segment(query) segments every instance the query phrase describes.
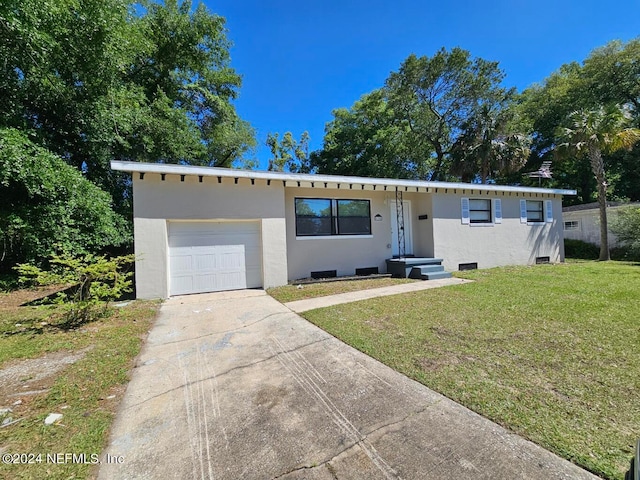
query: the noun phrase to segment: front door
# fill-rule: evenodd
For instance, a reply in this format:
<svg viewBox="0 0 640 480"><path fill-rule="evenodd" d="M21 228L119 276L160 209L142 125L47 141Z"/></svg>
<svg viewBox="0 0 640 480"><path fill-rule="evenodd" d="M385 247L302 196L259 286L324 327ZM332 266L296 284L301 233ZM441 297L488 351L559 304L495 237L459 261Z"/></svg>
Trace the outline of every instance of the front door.
<svg viewBox="0 0 640 480"><path fill-rule="evenodd" d="M413 253L412 245L411 206L411 202L405 199L402 203L403 209L404 229L405 251L405 255L412 255ZM390 202L391 234L392 256L397 256L399 251L398 240L398 228L397 215L396 200Z"/></svg>

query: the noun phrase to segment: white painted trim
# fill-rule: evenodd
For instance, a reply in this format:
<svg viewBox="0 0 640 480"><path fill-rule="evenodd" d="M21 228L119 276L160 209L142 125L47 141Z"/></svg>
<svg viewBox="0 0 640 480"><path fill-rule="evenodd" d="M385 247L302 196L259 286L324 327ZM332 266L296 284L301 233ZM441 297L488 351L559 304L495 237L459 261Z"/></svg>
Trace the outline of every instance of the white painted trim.
<svg viewBox="0 0 640 480"><path fill-rule="evenodd" d="M461 224L470 224L470 199L467 197L461 197Z"/></svg>
<svg viewBox="0 0 640 480"><path fill-rule="evenodd" d="M407 238L409 239L410 245L409 251L405 251L405 254L413 254L413 241L412 222L413 224L411 201L409 200L403 200L403 211L404 213L405 204L408 208L408 212L407 217L409 221L408 230L405 224L405 249L407 242ZM396 209L396 199L391 199L393 200L389 200L390 212L391 217L397 216ZM391 237L392 254L393 256L393 242L394 240L391 229L389 233ZM397 241L397 235L395 239Z"/></svg>
<svg viewBox="0 0 640 480"><path fill-rule="evenodd" d="M502 206L501 199L499 198L494 198L493 200L492 198L493 216L495 225L496 224L502 224L502 220L503 216L502 211ZM498 212L500 213L498 216Z"/></svg>
<svg viewBox="0 0 640 480"><path fill-rule="evenodd" d="M545 221L548 223L552 223L554 219L553 214L553 204L551 200L546 200L544 203L545 217Z"/></svg>
<svg viewBox="0 0 640 480"><path fill-rule="evenodd" d="M362 239L373 238L373 235L332 235L314 236L311 235L307 236L295 236L296 240L311 240L340 239Z"/></svg>
<svg viewBox="0 0 640 480"><path fill-rule="evenodd" d="M167 174L233 178L248 178L292 182L296 185L286 185L287 189L297 187L297 182L314 183L315 188L324 188L324 182L343 185L352 184L362 186L372 185L391 188L386 191L391 193L396 188L422 189L426 192L430 189L437 188L471 190L494 192L512 192L535 193L558 195L576 195L576 190L553 189L485 184L453 183L412 180L374 178L349 176L310 174L298 174L282 172L253 171L215 167L201 167L197 166L120 161L111 161L112 170L131 172ZM350 191L349 187L343 190Z"/></svg>

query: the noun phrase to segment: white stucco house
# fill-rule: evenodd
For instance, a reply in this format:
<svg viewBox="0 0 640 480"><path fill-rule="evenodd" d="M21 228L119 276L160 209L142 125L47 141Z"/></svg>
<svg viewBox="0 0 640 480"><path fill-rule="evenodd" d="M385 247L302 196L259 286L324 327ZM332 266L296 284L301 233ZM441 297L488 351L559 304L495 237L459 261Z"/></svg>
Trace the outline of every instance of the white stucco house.
<svg viewBox="0 0 640 480"><path fill-rule="evenodd" d="M563 228L565 238L584 241L599 246L600 244L600 214L598 201L592 203L563 207ZM607 216L609 221L614 217L619 210L631 206L638 206L640 203L607 202ZM617 238L609 228L608 233L608 243L611 248L618 246Z"/></svg>
<svg viewBox="0 0 640 480"><path fill-rule="evenodd" d="M575 195L576 191L523 187L286 173L113 161L112 169L132 173L137 298L164 298L175 295L246 288L268 288L311 276L360 274L393 270L399 264L386 261L396 256L413 276L416 265L418 278L444 275L439 267L449 270L564 261L562 195Z"/></svg>

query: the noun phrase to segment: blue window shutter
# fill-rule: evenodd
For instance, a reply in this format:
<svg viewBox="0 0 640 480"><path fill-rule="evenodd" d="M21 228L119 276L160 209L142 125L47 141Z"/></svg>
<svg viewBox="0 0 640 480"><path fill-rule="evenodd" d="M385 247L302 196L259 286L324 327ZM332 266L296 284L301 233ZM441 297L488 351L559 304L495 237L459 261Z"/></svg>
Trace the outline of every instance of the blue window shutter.
<svg viewBox="0 0 640 480"><path fill-rule="evenodd" d="M527 211L526 200L520 200L520 219L521 223L527 223Z"/></svg>
<svg viewBox="0 0 640 480"><path fill-rule="evenodd" d="M470 222L469 203L469 199L464 197L462 198L461 199L461 220L462 224L469 224Z"/></svg>
<svg viewBox="0 0 640 480"><path fill-rule="evenodd" d="M494 220L496 224L498 224L502 223L502 214L501 199L495 199L493 200L494 206Z"/></svg>
<svg viewBox="0 0 640 480"><path fill-rule="evenodd" d="M553 213L552 206L553 204L551 200L547 200L546 203L546 222L548 223L552 223L553 221Z"/></svg>

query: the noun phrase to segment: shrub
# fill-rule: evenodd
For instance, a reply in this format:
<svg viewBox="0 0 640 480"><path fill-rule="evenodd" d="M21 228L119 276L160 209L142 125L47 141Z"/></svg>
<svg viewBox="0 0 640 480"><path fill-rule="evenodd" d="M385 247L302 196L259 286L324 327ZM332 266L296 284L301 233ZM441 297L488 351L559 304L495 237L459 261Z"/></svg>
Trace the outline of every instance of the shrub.
<svg viewBox="0 0 640 480"><path fill-rule="evenodd" d="M113 210L111 196L85 178L79 171L51 152L34 144L25 134L13 129L0 129L0 271L8 272L17 263L31 262L42 266L42 260L52 255L58 247L77 255L99 252L107 246L124 244L130 240L129 227L125 219Z"/></svg>
<svg viewBox="0 0 640 480"><path fill-rule="evenodd" d="M626 257L629 259L636 259L640 257L640 207L636 206L632 206L623 209L619 209L616 215L610 220L610 227L612 232L616 234L619 243L626 249L627 253Z"/></svg>
<svg viewBox="0 0 640 480"><path fill-rule="evenodd" d="M564 239L565 255L567 258L571 258L593 260L597 260L599 257L599 246L581 240L569 239Z"/></svg>
<svg viewBox="0 0 640 480"><path fill-rule="evenodd" d="M65 322L69 328L95 319L104 314L107 309L109 302L120 297L124 294L132 291L132 272L128 271L134 260L134 255L121 256L108 259L103 256L88 255L77 257L67 254L53 255L50 260L50 270L46 271L34 264L19 264L14 269L19 273L21 282L40 286L44 285L61 284L71 287L57 295L56 302L66 306L65 314Z"/></svg>
<svg viewBox="0 0 640 480"><path fill-rule="evenodd" d="M13 274L4 274L0 273L0 292L5 292L13 290L18 288L18 279L17 275Z"/></svg>

